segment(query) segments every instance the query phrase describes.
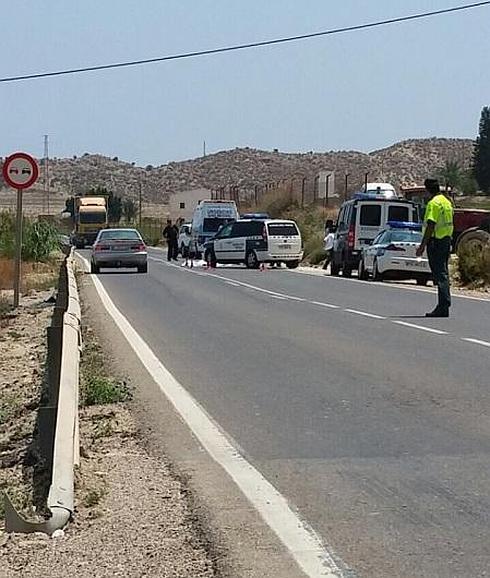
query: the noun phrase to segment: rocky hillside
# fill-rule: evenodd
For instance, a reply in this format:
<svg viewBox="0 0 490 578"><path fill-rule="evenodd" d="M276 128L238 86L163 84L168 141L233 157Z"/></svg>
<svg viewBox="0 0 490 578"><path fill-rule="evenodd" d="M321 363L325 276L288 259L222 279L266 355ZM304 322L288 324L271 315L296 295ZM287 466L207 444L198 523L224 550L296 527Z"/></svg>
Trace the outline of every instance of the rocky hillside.
<svg viewBox="0 0 490 578"><path fill-rule="evenodd" d="M144 200L160 203L164 202L172 193L186 189L205 188L213 189L234 186L244 193L253 191L255 185L261 186L286 179L306 177L312 180L320 170L332 170L336 172L337 191L343 190L345 173L349 173L350 189L356 188L362 184L365 172L369 171L369 180L386 180L396 185L418 183L444 165L447 160L456 160L467 167L472 155L473 142L465 139L444 139L434 138L403 141L387 148L367 154L355 151L341 151L298 153L271 152L248 148L239 148L181 162L173 162L157 167L149 165L145 168L98 155L86 154L79 158L50 160L50 181L53 192L66 194L82 192L95 185L103 185L123 196L136 197L141 183ZM39 186L42 187L42 167Z"/></svg>

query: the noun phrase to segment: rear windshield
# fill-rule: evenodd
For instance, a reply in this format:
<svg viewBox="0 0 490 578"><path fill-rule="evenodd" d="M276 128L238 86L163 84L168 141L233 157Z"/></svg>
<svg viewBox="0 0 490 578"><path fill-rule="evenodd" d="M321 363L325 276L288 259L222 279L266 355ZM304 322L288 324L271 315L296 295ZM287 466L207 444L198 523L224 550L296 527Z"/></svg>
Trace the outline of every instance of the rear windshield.
<svg viewBox="0 0 490 578"><path fill-rule="evenodd" d="M268 226L268 231L270 236L298 236L299 234L297 227L294 223L269 223Z"/></svg>
<svg viewBox="0 0 490 578"><path fill-rule="evenodd" d="M388 242L415 242L420 243L422 239L422 233L418 231L412 231L406 230L408 231L392 231L389 237Z"/></svg>
<svg viewBox="0 0 490 578"><path fill-rule="evenodd" d="M233 219L219 218L205 218L203 221L203 232L216 233L222 224L223 225Z"/></svg>
<svg viewBox="0 0 490 578"><path fill-rule="evenodd" d="M406 206L395 206L393 205L388 207L388 221L400 221L404 222L409 221L409 208Z"/></svg>
<svg viewBox="0 0 490 578"><path fill-rule="evenodd" d="M142 240L138 232L134 230L119 230L115 229L101 232L99 239L108 240Z"/></svg>
<svg viewBox="0 0 490 578"><path fill-rule="evenodd" d="M79 212L79 220L81 224L101 224L106 222L106 216L105 212L84 212Z"/></svg>
<svg viewBox="0 0 490 578"><path fill-rule="evenodd" d="M382 207L379 205L362 205L360 209L360 226L380 226L381 222L381 213Z"/></svg>

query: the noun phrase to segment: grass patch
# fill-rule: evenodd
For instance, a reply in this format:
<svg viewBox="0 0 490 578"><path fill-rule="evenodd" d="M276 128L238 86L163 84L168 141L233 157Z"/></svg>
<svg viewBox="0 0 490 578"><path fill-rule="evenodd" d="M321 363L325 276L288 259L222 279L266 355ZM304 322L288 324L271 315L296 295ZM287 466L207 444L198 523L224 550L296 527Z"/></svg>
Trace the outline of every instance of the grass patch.
<svg viewBox="0 0 490 578"><path fill-rule="evenodd" d="M83 505L88 508L92 508L100 504L101 500L107 495L107 490L104 486L103 488L93 488L88 490L84 496L83 501Z"/></svg>
<svg viewBox="0 0 490 578"><path fill-rule="evenodd" d="M132 390L129 384L123 380L117 380L108 375L105 368L103 352L92 330L85 328L84 333L84 347L81 366L81 385L80 390L82 406L104 405L125 402L132 399Z"/></svg>

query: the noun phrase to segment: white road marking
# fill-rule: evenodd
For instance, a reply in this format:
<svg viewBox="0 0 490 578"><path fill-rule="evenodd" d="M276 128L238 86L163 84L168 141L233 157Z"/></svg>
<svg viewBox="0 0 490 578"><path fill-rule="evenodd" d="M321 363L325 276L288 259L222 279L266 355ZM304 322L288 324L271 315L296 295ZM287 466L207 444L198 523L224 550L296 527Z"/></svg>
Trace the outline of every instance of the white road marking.
<svg viewBox="0 0 490 578"><path fill-rule="evenodd" d="M163 393L171 403L209 454L228 474L284 545L298 565L308 578L340 578L342 572L327 549L319 535L302 520L293 510L283 495L254 468L243 456L227 435L199 404L165 367L146 343L114 304L101 282L96 276L92 276L93 283L105 308Z"/></svg>
<svg viewBox="0 0 490 578"><path fill-rule="evenodd" d="M241 286L249 289L267 294L274 298L281 300L291 300L301 302L306 302L315 305L331 309L341 309L336 305L317 301L309 300L295 296L280 293L272 291L240 281L208 272L201 272L190 269L180 267L175 264L169 263L162 259L158 259L150 257L151 259L172 267L202 276L208 276L216 278L223 281L227 284L237 287ZM448 335L448 332L425 326L415 324L400 320L391 320L392 323L438 335ZM382 320L388 319L383 316L354 309L346 308L343 311L365 317ZM464 341L475 344L490 347L490 343L488 342L472 338L460 338ZM489 301L487 300L470 297L466 298L482 301ZM393 287L403 289L404 287L391 286ZM381 283L377 283L378 285L387 286ZM359 279L358 283L365 283ZM410 289L419 290L415 287ZM372 282L365 282L372 285ZM83 257L80 257L86 261Z"/></svg>
<svg viewBox="0 0 490 578"><path fill-rule="evenodd" d="M320 306L332 309L339 309L340 307L336 305L322 302L314 301L309 301L309 303Z"/></svg>
<svg viewBox="0 0 490 578"><path fill-rule="evenodd" d="M283 273L300 274L331 279L334 281L353 282L357 284L367 284L371 286L379 286L384 288L393 289L414 291L428 293L432 294L436 292L436 288L427 288L376 281L370 280L366 281L355 277L348 278L341 276L333 276L326 273L322 270L312 269L308 270L306 267L288 271L284 271ZM465 299L483 302L490 303L490 298L486 298L460 294L453 292L452 297L460 299Z"/></svg>
<svg viewBox="0 0 490 578"><path fill-rule="evenodd" d="M375 319L384 320L387 318L385 317L370 313L357 310L353 309L344 309L345 312L347 312L366 317Z"/></svg>
<svg viewBox="0 0 490 578"><path fill-rule="evenodd" d="M471 338L462 338L462 340L471 343L481 345L486 347L490 347L490 342L487 342L482 340Z"/></svg>
<svg viewBox="0 0 490 578"><path fill-rule="evenodd" d="M404 326L436 334L441 335L445 335L449 334L447 332L432 328L418 325L403 321L396 320L392 320L393 323Z"/></svg>

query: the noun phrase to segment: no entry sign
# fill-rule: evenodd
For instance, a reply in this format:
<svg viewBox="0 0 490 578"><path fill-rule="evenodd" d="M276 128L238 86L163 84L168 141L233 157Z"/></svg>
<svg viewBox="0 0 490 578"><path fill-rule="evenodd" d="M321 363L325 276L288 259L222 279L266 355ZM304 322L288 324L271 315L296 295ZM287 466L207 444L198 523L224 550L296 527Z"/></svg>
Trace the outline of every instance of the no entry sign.
<svg viewBox="0 0 490 578"><path fill-rule="evenodd" d="M26 189L32 186L37 179L39 173L38 166L34 158L26 153L18 152L11 155L5 159L3 167L3 177L7 184L13 188L18 189Z"/></svg>

